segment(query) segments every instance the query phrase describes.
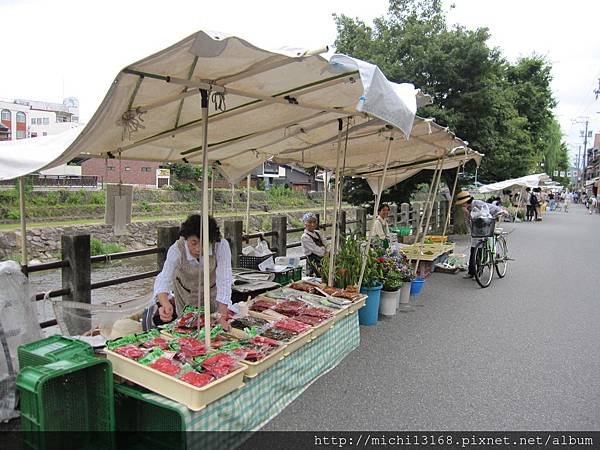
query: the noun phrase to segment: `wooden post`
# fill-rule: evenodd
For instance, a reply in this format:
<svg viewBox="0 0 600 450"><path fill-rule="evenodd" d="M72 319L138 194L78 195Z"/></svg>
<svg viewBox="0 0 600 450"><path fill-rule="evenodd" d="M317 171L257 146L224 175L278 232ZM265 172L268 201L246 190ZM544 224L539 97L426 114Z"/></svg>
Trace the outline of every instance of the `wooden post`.
<svg viewBox="0 0 600 450"><path fill-rule="evenodd" d="M357 208L356 211L357 228L359 232L360 236L366 237L367 229L367 210L364 208Z"/></svg>
<svg viewBox="0 0 600 450"><path fill-rule="evenodd" d="M287 216L276 216L272 218L272 231L276 231L277 235L272 237L271 246L277 248L276 256L286 256L287 250Z"/></svg>
<svg viewBox="0 0 600 450"><path fill-rule="evenodd" d="M390 205L390 210L392 218L392 224L394 227L397 226L398 220L398 205L394 203Z"/></svg>
<svg viewBox="0 0 600 450"><path fill-rule="evenodd" d="M170 247L179 237L180 227L176 226L171 226L167 227L158 227L157 232L157 248L163 248L165 252L157 253L157 270L162 270L164 263L166 259L167 252Z"/></svg>
<svg viewBox="0 0 600 450"><path fill-rule="evenodd" d="M21 267L28 267L27 237L26 223L25 190L25 179L22 175L19 179L19 204L21 231Z"/></svg>
<svg viewBox="0 0 600 450"><path fill-rule="evenodd" d="M62 268L62 289L69 288L71 293L62 297L64 300L69 301L79 302L87 304L91 304L91 264L90 235L86 234L75 234L73 235L61 235L61 241L62 259L68 261L69 265ZM79 320L75 317L66 316L65 322L70 335L80 335L91 329L91 321L87 325L84 320ZM84 319L91 317L89 311L80 312L76 315Z"/></svg>
<svg viewBox="0 0 600 450"><path fill-rule="evenodd" d="M239 267L239 258L242 252L243 221L239 220L224 220L224 238L228 240L230 246L232 258L232 267L235 268Z"/></svg>
<svg viewBox="0 0 600 450"><path fill-rule="evenodd" d="M337 237L338 247L336 248L340 248L342 244L345 240L346 234L346 211L341 209L338 213L338 230Z"/></svg>
<svg viewBox="0 0 600 450"><path fill-rule="evenodd" d="M401 225L408 227L412 226L411 225L410 220L410 205L407 203L402 203L400 206L400 214L401 216L400 221Z"/></svg>

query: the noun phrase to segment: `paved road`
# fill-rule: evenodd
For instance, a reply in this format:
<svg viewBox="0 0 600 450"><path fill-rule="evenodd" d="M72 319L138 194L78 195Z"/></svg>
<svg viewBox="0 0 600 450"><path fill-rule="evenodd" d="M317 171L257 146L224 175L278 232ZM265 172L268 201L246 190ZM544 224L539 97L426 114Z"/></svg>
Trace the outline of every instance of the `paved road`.
<svg viewBox="0 0 600 450"><path fill-rule="evenodd" d="M414 310L380 322L374 327L361 327L361 345L336 368L313 384L307 391L263 429L271 430L600 430L600 254L600 215L588 216L584 207L576 206L568 213L548 213L543 222L511 224L504 228L516 228L508 238L512 261L506 278L494 281L488 289L481 289L473 282L458 275L432 274ZM457 246L465 250L467 240L461 239Z"/></svg>

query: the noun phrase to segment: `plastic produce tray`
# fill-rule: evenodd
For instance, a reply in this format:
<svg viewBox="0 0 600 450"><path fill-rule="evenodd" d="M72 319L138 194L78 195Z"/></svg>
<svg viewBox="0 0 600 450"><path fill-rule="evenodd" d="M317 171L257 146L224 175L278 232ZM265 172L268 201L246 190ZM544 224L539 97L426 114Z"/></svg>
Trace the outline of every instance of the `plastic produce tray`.
<svg viewBox="0 0 600 450"><path fill-rule="evenodd" d="M59 335L55 335L47 338L19 346L18 349L18 357L20 370L28 367L44 365L50 363L70 359L78 355L82 355L94 357L93 349L88 343L75 339Z"/></svg>
<svg viewBox="0 0 600 450"><path fill-rule="evenodd" d="M367 297L365 294L361 299L354 302L347 308L348 314L351 314L357 311L364 306L366 301Z"/></svg>
<svg viewBox="0 0 600 450"><path fill-rule="evenodd" d="M243 363L240 368L229 374L203 387L196 387L154 369L141 364L107 349L106 353L113 366L114 373L145 388L185 405L193 411L199 411L207 405L237 389L242 387L244 374L247 368Z"/></svg>
<svg viewBox="0 0 600 450"><path fill-rule="evenodd" d="M243 364L247 366L245 373L245 377L252 378L256 376L271 367L284 358L287 345L286 343L281 342L279 347L261 360L256 362L244 360ZM232 329L229 333L234 337L238 339L245 339L249 337L244 331L232 328Z"/></svg>
<svg viewBox="0 0 600 450"><path fill-rule="evenodd" d="M334 326L335 322L335 318L338 316L334 316L334 317L328 319L319 324L313 328L312 337L314 339L320 336L331 329ZM339 316L343 318L343 315Z"/></svg>
<svg viewBox="0 0 600 450"><path fill-rule="evenodd" d="M114 431L113 375L110 362L100 358L80 356L72 360L63 360L44 365L27 367L21 370L16 381L20 393L21 405L21 431Z"/></svg>

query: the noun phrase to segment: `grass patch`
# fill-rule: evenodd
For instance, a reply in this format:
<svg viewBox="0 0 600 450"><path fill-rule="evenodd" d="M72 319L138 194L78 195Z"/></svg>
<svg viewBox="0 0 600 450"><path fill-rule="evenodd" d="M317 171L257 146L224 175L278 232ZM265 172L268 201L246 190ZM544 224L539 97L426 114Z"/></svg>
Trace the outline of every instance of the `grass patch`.
<svg viewBox="0 0 600 450"><path fill-rule="evenodd" d="M100 240L96 238L92 237L90 243L91 256L94 256L107 254L118 253L124 251L122 247L117 244L113 243L104 243Z"/></svg>

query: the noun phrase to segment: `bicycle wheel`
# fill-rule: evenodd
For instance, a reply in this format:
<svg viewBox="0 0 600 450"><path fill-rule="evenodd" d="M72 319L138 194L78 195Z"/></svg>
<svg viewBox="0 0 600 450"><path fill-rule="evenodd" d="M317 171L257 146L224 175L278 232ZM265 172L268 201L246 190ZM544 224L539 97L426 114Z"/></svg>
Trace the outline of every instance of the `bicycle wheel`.
<svg viewBox="0 0 600 450"><path fill-rule="evenodd" d="M506 275L508 262L508 256L507 245L505 240L503 236L498 236L495 245L496 252L494 263L497 274L499 278L503 278Z"/></svg>
<svg viewBox="0 0 600 450"><path fill-rule="evenodd" d="M483 288L485 288L489 286L492 280L493 274L493 256L486 242L479 244L476 249L475 264L475 278L478 284Z"/></svg>

